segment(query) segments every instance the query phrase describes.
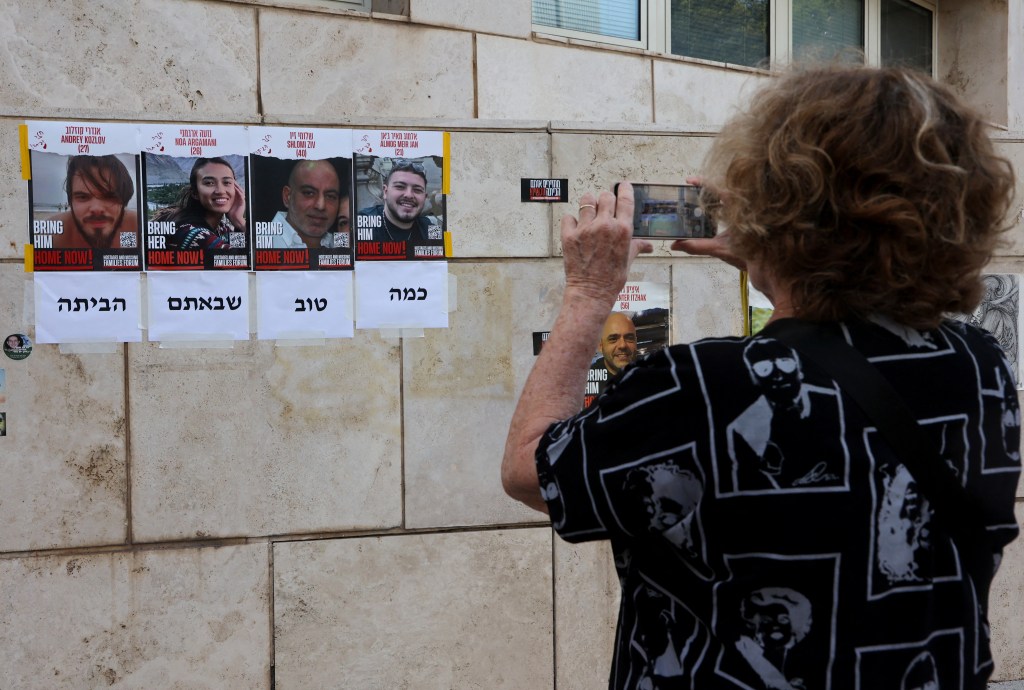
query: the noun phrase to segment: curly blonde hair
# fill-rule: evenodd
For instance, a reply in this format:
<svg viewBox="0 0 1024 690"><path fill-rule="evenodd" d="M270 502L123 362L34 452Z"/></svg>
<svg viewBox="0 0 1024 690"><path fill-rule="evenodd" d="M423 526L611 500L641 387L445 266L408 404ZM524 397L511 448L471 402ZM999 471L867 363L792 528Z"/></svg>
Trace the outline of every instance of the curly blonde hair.
<svg viewBox="0 0 1024 690"><path fill-rule="evenodd" d="M706 160L705 201L714 217L729 229L732 250L743 259L756 259L781 284L788 286L798 317L816 321L862 318L879 313L911 327L934 328L948 312L971 312L984 294L979 275L999 243L1013 195L1014 176L1009 162L995 154L987 133L988 124L948 89L920 73L898 68L836 66L800 70L780 77L756 95L749 109L725 126Z"/></svg>

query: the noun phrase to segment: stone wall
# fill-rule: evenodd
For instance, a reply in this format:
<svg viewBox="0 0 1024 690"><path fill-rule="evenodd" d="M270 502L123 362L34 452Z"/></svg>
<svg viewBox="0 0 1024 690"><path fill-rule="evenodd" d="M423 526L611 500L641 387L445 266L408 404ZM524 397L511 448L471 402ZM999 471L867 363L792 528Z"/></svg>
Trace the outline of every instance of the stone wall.
<svg viewBox="0 0 1024 690"><path fill-rule="evenodd" d="M449 212L457 306L448 328L401 340L368 330L321 347L280 347L254 339L229 349L174 349L147 343L118 346L113 353L71 354L40 344L25 361L6 361L8 433L0 445L0 687L312 688L597 688L606 679L619 589L605 544L572 547L555 539L541 516L505 498L497 479L505 429L533 358L530 333L550 328L561 294L557 217L570 206L520 203L520 177L568 177L571 200L620 178L677 181L696 172L717 128L761 75L749 70L531 34L530 1L409 0L398 14L337 11L327 0L5 0L0 34L0 333L32 331L31 277L22 271L28 204L18 153L17 125L28 119L274 123L439 129L452 132ZM660 251L637 262L631 279L671 284L675 340L741 331L739 277L728 266ZM1024 43L1020 0L942 15L940 50L964 72L996 123L1020 123L1020 86L992 72L991 51L971 55L975 22L1006 29L1009 73ZM997 680L1024 679L1024 542L1009 551L992 596ZM1015 209L1016 229L992 270L1024 272L1023 192ZM997 133L999 148L1024 171L1024 132Z"/></svg>

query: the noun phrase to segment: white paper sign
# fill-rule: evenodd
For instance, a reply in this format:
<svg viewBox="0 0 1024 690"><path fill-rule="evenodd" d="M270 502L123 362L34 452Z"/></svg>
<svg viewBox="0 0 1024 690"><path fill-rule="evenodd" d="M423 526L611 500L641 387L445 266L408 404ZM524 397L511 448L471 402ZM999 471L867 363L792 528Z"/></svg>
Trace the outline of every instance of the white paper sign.
<svg viewBox="0 0 1024 690"><path fill-rule="evenodd" d="M338 156L349 157L351 152L351 130L329 128L279 127L262 127L250 126L248 131L250 152L255 155L290 160L318 160Z"/></svg>
<svg viewBox="0 0 1024 690"><path fill-rule="evenodd" d="M444 152L444 133L439 131L385 130L358 130L351 133L353 151L364 156L404 158L414 159L429 156L442 156Z"/></svg>
<svg viewBox="0 0 1024 690"><path fill-rule="evenodd" d="M28 134L28 148L33 151L70 155L86 154L95 156L122 153L138 154L139 148L139 129L137 125L124 123L29 121L25 123Z"/></svg>
<svg viewBox="0 0 1024 690"><path fill-rule="evenodd" d="M177 157L221 157L232 154L243 155L248 151L248 135L244 126L217 124L213 125L207 124L153 123L144 123L139 125L141 149L147 153Z"/></svg>
<svg viewBox="0 0 1024 690"><path fill-rule="evenodd" d="M356 269L356 328L448 328L448 262L431 261L427 262L392 261L359 263Z"/></svg>
<svg viewBox="0 0 1024 690"><path fill-rule="evenodd" d="M352 272L285 271L257 273L258 339L348 338L354 336L353 311L353 289Z"/></svg>
<svg viewBox="0 0 1024 690"><path fill-rule="evenodd" d="M70 273L34 273L36 329L36 343L127 342L141 342L141 294L139 273L74 272Z"/></svg>
<svg viewBox="0 0 1024 690"><path fill-rule="evenodd" d="M247 340L249 336L249 308L248 273L234 271L212 272L184 271L180 272L151 272L147 274L148 290L149 340Z"/></svg>

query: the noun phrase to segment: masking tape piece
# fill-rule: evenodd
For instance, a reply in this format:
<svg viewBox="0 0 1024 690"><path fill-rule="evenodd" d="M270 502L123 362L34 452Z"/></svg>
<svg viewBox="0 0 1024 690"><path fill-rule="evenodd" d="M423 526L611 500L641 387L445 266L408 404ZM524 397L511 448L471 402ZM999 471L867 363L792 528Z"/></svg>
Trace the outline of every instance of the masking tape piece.
<svg viewBox="0 0 1024 690"><path fill-rule="evenodd" d="M327 344L327 339L323 336L319 337L290 337L286 338L282 337L275 340L275 347L296 347L313 346L322 347Z"/></svg>
<svg viewBox="0 0 1024 690"><path fill-rule="evenodd" d="M24 269L26 273L34 273L34 248L32 244L26 244L24 251Z"/></svg>
<svg viewBox="0 0 1024 690"><path fill-rule="evenodd" d="M23 325L26 333L36 323L35 312L35 285L34 278L24 280L23 302L21 322ZM35 334L33 329L33 338Z"/></svg>
<svg viewBox="0 0 1024 690"><path fill-rule="evenodd" d="M96 341L94 342L81 342L77 343L73 342L60 343L58 347L59 354L116 354L119 350L119 343L112 341Z"/></svg>
<svg viewBox="0 0 1024 690"><path fill-rule="evenodd" d="M202 334L177 333L165 335L159 342L159 349L199 349L203 348L216 349L232 349L236 346L231 334Z"/></svg>
<svg viewBox="0 0 1024 690"><path fill-rule="evenodd" d="M450 231L446 231L443 233L444 247L444 254L446 258L452 258L453 254L452 243L452 239Z"/></svg>
<svg viewBox="0 0 1024 690"><path fill-rule="evenodd" d="M451 313L457 311L457 277L453 274L449 273L448 278L448 312Z"/></svg>

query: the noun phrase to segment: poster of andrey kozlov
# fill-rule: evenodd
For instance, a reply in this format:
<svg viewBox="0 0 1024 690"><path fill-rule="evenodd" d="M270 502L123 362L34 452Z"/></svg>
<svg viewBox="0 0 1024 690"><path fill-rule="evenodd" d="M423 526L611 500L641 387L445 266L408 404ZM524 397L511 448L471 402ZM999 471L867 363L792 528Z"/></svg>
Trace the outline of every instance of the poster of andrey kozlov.
<svg viewBox="0 0 1024 690"><path fill-rule="evenodd" d="M26 125L29 160L29 235L35 271L137 271L142 270L139 175L139 131L135 125L123 123L30 121Z"/></svg>

